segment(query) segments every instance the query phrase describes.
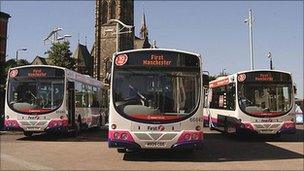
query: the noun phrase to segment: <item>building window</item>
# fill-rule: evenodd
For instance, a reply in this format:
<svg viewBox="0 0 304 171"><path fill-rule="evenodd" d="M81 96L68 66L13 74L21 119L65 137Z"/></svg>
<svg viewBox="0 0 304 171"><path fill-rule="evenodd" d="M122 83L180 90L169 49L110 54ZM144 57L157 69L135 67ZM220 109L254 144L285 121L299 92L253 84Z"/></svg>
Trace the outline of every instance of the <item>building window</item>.
<svg viewBox="0 0 304 171"><path fill-rule="evenodd" d="M108 3L105 1L103 1L101 6L102 8L101 9L102 13L101 11L101 17L100 15L101 19L101 23L103 24L107 22L108 8Z"/></svg>
<svg viewBox="0 0 304 171"><path fill-rule="evenodd" d="M114 0L113 0L110 5L110 19L115 19L116 17L116 4Z"/></svg>

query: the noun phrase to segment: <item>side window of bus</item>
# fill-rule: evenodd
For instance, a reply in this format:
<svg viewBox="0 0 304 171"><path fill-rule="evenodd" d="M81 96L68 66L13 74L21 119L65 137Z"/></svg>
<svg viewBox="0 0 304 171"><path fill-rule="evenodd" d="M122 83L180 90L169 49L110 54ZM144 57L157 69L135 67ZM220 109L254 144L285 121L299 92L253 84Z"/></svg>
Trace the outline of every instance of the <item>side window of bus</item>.
<svg viewBox="0 0 304 171"><path fill-rule="evenodd" d="M214 88L213 90L212 88L212 100L210 102L210 108L215 108L215 109L219 108L219 89L218 88Z"/></svg>
<svg viewBox="0 0 304 171"><path fill-rule="evenodd" d="M92 107L93 105L93 93L92 86L91 85L87 85L87 89L88 103L88 107Z"/></svg>
<svg viewBox="0 0 304 171"><path fill-rule="evenodd" d="M235 110L236 96L235 84L233 83L231 84L229 84L226 89L227 91L226 101L227 105L226 109L229 110Z"/></svg>
<svg viewBox="0 0 304 171"><path fill-rule="evenodd" d="M92 89L93 87L92 91L93 89L92 94L92 107L99 107L100 104L99 103L98 97L97 97L99 92L98 88L93 86Z"/></svg>
<svg viewBox="0 0 304 171"><path fill-rule="evenodd" d="M231 110L235 110L235 84L229 84L229 85L218 87L212 89L212 99L210 103L210 108L219 109Z"/></svg>
<svg viewBox="0 0 304 171"><path fill-rule="evenodd" d="M87 108L89 106L88 101L89 103L88 96L88 86L86 84L82 84L82 107Z"/></svg>

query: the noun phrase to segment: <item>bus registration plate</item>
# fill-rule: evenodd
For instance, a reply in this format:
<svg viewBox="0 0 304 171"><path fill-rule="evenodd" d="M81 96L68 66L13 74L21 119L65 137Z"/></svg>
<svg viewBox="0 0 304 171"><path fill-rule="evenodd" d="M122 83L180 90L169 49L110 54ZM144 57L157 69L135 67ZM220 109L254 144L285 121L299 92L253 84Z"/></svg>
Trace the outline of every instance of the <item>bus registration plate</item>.
<svg viewBox="0 0 304 171"><path fill-rule="evenodd" d="M37 131L41 129L40 127L27 127L27 130L33 131Z"/></svg>
<svg viewBox="0 0 304 171"><path fill-rule="evenodd" d="M260 130L260 133L266 134L271 133L275 132L274 131L269 129L264 129Z"/></svg>
<svg viewBox="0 0 304 171"><path fill-rule="evenodd" d="M146 147L165 147L166 146L166 142L147 142L146 145Z"/></svg>

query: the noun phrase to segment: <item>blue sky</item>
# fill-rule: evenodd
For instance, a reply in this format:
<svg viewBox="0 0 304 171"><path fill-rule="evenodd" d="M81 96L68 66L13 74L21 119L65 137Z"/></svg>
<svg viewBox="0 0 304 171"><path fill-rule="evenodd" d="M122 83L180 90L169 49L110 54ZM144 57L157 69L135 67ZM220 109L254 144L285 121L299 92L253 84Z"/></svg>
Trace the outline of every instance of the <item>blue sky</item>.
<svg viewBox="0 0 304 171"><path fill-rule="evenodd" d="M208 70L213 75L218 74L223 68L229 73L250 69L249 47L248 26L243 22L248 16L248 9L252 9L254 14L255 19L253 28L255 69L263 69L269 67L269 62L266 56L269 50L272 54L275 69L288 71L292 73L298 89L298 97L303 97L303 2L299 1L255 1L251 2L233 1L153 1L135 1L135 17L134 21L137 36L140 25L143 9L143 5L145 9L150 41L156 40L158 47L180 49L200 53L204 58L204 70ZM53 2L43 1L2 1L0 5L1 11L8 13L12 16L9 22L8 32L7 59L14 58L17 49L22 47L29 49L25 52L19 52L19 57L32 61L36 55L44 56L44 52L49 48L49 45L44 45L43 40L51 30L58 26L63 28L62 35L67 34L71 34L71 50L74 51L79 37L80 43L85 44L85 35L88 48L91 49L94 39L94 9L95 1L57 1Z"/></svg>

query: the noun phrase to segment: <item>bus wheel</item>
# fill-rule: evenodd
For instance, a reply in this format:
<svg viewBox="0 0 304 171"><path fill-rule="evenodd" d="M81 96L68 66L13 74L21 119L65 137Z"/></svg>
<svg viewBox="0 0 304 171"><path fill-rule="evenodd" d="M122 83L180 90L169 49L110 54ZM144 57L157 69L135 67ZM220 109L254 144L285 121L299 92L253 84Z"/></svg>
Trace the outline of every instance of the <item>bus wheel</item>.
<svg viewBox="0 0 304 171"><path fill-rule="evenodd" d="M236 128L236 136L238 137L242 137L246 136L246 131L244 129L240 128Z"/></svg>
<svg viewBox="0 0 304 171"><path fill-rule="evenodd" d="M279 139L281 136L281 134L279 133L278 133L271 135L271 138L275 139Z"/></svg>
<svg viewBox="0 0 304 171"><path fill-rule="evenodd" d="M24 131L24 135L27 137L31 137L33 134L33 132Z"/></svg>
<svg viewBox="0 0 304 171"><path fill-rule="evenodd" d="M81 130L81 126L82 122L81 124L81 119L82 118L78 117L77 122L75 124L74 129L72 133L73 136L75 137L79 136Z"/></svg>

